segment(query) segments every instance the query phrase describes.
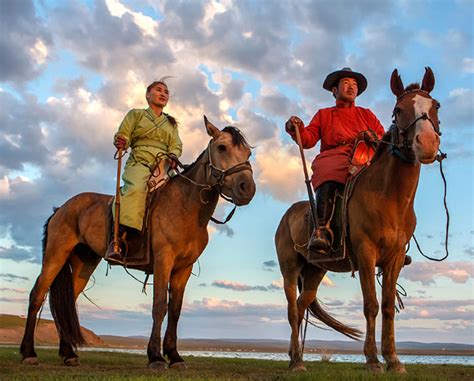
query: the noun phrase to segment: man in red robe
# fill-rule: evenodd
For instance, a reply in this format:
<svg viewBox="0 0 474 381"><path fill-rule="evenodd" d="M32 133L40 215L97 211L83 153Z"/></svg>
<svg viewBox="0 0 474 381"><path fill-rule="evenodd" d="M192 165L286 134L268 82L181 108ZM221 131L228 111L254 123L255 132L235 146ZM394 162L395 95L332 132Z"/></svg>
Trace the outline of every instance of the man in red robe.
<svg viewBox="0 0 474 381"><path fill-rule="evenodd" d="M368 109L355 106L355 98L367 88L367 79L361 74L353 71L349 68L344 68L328 75L323 84L323 88L332 92L336 103L334 107L320 109L312 119L309 125L305 127L301 119L293 115L286 123L286 130L296 142L295 128L299 129L301 137L303 148L312 148L321 140L320 154L317 155L312 164L313 175L311 181L316 192L317 214L319 229L315 229L308 243L309 252L327 253L330 248L330 241L326 226L331 215L336 189L342 190L349 175L349 168L354 144L357 137L363 135L381 138L384 133L384 128L374 114Z"/></svg>

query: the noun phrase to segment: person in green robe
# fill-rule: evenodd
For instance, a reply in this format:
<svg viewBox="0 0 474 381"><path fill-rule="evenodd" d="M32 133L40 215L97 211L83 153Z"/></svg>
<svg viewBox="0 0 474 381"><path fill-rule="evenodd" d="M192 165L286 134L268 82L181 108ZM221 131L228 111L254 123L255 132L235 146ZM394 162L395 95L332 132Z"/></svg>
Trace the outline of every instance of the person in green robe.
<svg viewBox="0 0 474 381"><path fill-rule="evenodd" d="M119 220L121 237L124 232L135 235L142 232L146 206L146 199L148 190L147 183L155 167L164 154L171 159L171 167L176 168L176 162L172 158L180 158L182 151L182 144L179 134L176 120L162 111L169 101L169 90L167 84L161 79L148 85L146 92L146 97L149 107L145 109L132 109L127 113L114 137L114 144L117 149L132 149L126 163L122 177L123 185L120 190L120 211ZM122 262L122 256L110 249L106 256L107 261ZM112 210L115 218L115 201Z"/></svg>

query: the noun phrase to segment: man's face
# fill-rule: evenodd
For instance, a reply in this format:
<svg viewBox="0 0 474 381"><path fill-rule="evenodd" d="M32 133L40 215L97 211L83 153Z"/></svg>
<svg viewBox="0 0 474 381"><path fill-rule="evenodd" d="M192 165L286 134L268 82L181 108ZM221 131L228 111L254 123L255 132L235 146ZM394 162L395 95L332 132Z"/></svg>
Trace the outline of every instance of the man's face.
<svg viewBox="0 0 474 381"><path fill-rule="evenodd" d="M169 92L167 86L163 84L159 83L153 87L147 94L146 97L149 103L150 104L159 107L163 108L167 105L169 98Z"/></svg>
<svg viewBox="0 0 474 381"><path fill-rule="evenodd" d="M348 102L354 102L354 101L358 94L358 88L357 81L353 78L349 78L345 77L340 79L337 87L333 87L333 92L337 100Z"/></svg>

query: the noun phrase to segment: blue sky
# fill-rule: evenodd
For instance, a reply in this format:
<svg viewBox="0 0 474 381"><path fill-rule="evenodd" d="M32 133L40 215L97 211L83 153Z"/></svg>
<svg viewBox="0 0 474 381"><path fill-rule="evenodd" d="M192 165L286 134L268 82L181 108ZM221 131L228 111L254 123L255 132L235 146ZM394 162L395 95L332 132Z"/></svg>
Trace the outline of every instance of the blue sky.
<svg viewBox="0 0 474 381"><path fill-rule="evenodd" d="M369 87L356 103L372 109L387 129L394 102L389 86L390 73L397 67L405 84L421 80L426 65L432 67L437 81L432 95L441 102L442 150L449 154L444 166L448 184L448 202L451 217L450 257L443 263L429 262L412 249L414 264L403 270L399 281L407 291L406 309L396 316L397 340L473 342L473 265L474 249L473 192L473 86L474 58L472 1L231 1L40 1L6 1L0 2L0 44L3 53L0 62L0 309L1 313L26 314L28 294L40 270L42 226L53 208L83 190L112 194L115 180L112 137L129 108L145 107L144 88L155 79L168 74L172 97L167 110L180 121L180 132L184 145L183 161L190 162L206 147L208 139L201 121L204 113L218 126L233 124L241 128L255 147L252 159L258 192L251 204L240 209L225 228L210 224L211 239L188 284L179 331L180 337L289 338L285 300L273 242L274 232L283 213L293 203L306 197L297 148L284 132L283 124L290 115L298 115L307 123L319 108L333 105L333 97L320 86L329 72L348 66L367 75ZM107 276L104 262L95 271L95 285L86 293L101 309L79 297L80 322L100 334L148 335L151 329L151 288L146 295L140 293L142 287L117 267ZM418 224L416 234L426 253L442 257L445 217L442 204L443 188L437 163L423 168L416 200ZM348 274L330 274L318 294L331 313L344 322L364 329L359 282ZM342 339L338 333L310 328L309 338ZM231 207L223 202L215 213L222 219ZM318 147L307 151L308 162L318 153Z"/></svg>

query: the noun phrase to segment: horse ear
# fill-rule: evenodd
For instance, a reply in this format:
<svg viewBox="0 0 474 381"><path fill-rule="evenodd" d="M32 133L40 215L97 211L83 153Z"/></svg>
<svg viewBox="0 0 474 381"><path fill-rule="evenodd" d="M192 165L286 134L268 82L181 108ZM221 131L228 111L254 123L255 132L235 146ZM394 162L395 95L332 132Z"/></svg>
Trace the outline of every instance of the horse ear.
<svg viewBox="0 0 474 381"><path fill-rule="evenodd" d="M433 72L431 68L429 67L425 67L425 72L422 83L421 90L427 91L429 94L433 89L435 84L435 80Z"/></svg>
<svg viewBox="0 0 474 381"><path fill-rule="evenodd" d="M214 138L215 138L220 134L220 130L210 122L208 120L206 116L204 114L204 121L205 125L208 135Z"/></svg>
<svg viewBox="0 0 474 381"><path fill-rule="evenodd" d="M393 94L398 97L404 92L404 88L403 83L400 76L399 77L398 72L396 68L392 73L390 83L391 89Z"/></svg>

